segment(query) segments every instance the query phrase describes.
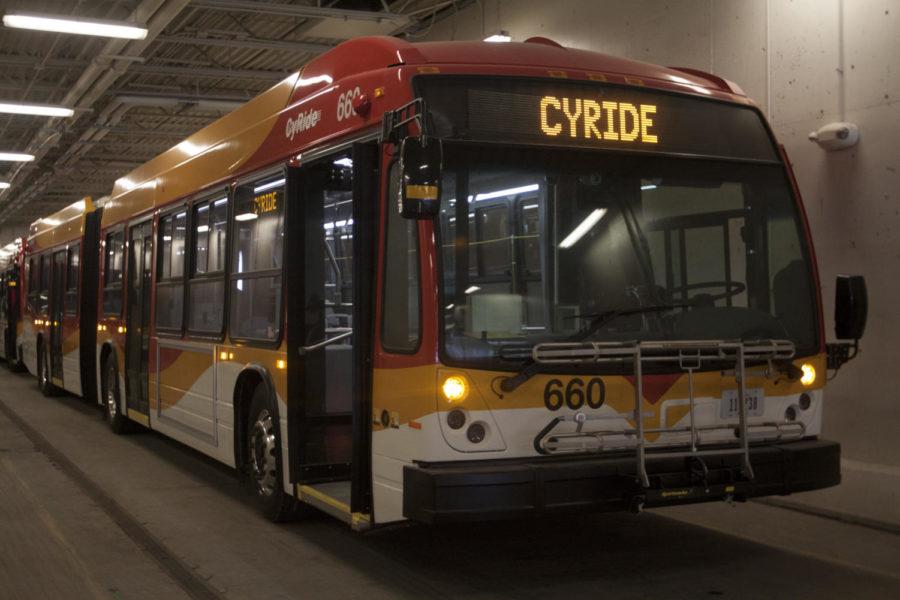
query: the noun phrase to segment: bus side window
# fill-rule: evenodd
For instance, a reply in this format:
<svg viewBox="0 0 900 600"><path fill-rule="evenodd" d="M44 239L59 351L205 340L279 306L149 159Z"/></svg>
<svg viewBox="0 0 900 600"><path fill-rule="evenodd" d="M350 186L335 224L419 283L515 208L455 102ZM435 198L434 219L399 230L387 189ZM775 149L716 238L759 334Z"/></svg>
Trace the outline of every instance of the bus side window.
<svg viewBox="0 0 900 600"><path fill-rule="evenodd" d="M235 189L234 202L234 241L232 247L229 331L231 338L273 343L280 337L281 318L282 282L283 222L285 185L283 173L273 175L240 185Z"/></svg>
<svg viewBox="0 0 900 600"><path fill-rule="evenodd" d="M159 230L156 299L156 307L155 316L157 329L166 332L180 334L182 330L184 298L184 267L187 212L183 209L160 218Z"/></svg>
<svg viewBox="0 0 900 600"><path fill-rule="evenodd" d="M104 276L103 311L105 315L120 315L122 307L122 285L123 271L124 233L122 229L107 234L104 261Z"/></svg>
<svg viewBox="0 0 900 600"><path fill-rule="evenodd" d="M421 336L419 299L420 293L419 251L417 229L418 221L413 219L403 219L395 208L394 203L389 201L387 205L384 281L382 343L386 350L401 353L413 353L418 349ZM391 176L392 188L395 188L399 177ZM389 198L396 198L396 189L391 189Z"/></svg>
<svg viewBox="0 0 900 600"><path fill-rule="evenodd" d="M80 245L69 246L67 257L67 271L65 288L64 311L66 315L73 316L77 315L78 309L78 297L80 266Z"/></svg>
<svg viewBox="0 0 900 600"><path fill-rule="evenodd" d="M228 197L218 195L209 200L194 204L192 212L192 229L193 233L191 251L192 255L190 279L188 285L188 331L204 335L221 335L223 327L225 288L224 279Z"/></svg>

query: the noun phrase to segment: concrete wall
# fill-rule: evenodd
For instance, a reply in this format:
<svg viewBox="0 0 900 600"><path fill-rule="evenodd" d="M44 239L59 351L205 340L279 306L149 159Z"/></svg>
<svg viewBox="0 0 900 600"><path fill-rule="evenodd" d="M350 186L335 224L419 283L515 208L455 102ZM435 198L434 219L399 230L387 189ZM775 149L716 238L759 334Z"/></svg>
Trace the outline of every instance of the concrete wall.
<svg viewBox="0 0 900 600"><path fill-rule="evenodd" d="M692 67L713 72L737 83L764 108L792 160L811 223L823 284L828 334L832 336L833 283L836 273L857 273L867 276L870 296L869 323L860 358L846 365L828 388L825 435L843 442L845 456L860 462L900 465L900 278L900 0L572 0L482 0L433 27L426 40L480 39L503 28L518 42L532 36L546 36L565 45L620 55L659 64ZM805 138L809 132L841 118L859 124L861 143L851 150L828 154Z"/></svg>

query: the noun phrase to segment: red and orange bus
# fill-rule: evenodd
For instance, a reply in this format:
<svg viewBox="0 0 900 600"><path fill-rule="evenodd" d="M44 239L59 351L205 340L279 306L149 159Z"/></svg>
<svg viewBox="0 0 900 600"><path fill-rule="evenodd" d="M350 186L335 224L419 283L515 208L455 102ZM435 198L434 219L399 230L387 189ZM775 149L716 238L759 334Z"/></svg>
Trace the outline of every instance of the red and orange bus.
<svg viewBox="0 0 900 600"><path fill-rule="evenodd" d="M670 69L559 46L543 38L510 45L460 42L412 44L395 38L362 38L341 44L258 97L126 175L96 207L87 199L35 225L27 243L23 357L43 383L98 398L114 432L147 426L242 471L266 515L279 520L304 503L324 510L360 529L405 518L432 523L581 510L611 510L795 492L838 484L840 446L820 438L826 370L849 358L850 343L827 344L815 261L807 224L789 163L756 105L729 81L689 69ZM859 339L866 318L863 281L843 278L837 314L840 338Z"/></svg>

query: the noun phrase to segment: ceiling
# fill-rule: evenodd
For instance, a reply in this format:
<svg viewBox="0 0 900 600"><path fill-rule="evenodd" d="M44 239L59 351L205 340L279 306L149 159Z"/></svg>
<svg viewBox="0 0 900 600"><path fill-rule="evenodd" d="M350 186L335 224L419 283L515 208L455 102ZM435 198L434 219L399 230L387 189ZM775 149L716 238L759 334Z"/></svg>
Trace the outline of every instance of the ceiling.
<svg viewBox="0 0 900 600"><path fill-rule="evenodd" d="M10 189L0 190L0 228L24 233L29 223L87 195L99 197L111 191L114 180L267 88L314 57L346 39L362 35L395 35L413 40L425 34L433 23L454 13L475 0L111 0L0 0L0 12L19 10L35 13L138 22L150 29L146 39L133 41L0 28L0 100L66 105L77 110L71 119L0 114L0 151L32 153L37 157L33 163L0 163L0 180L12 183Z"/></svg>

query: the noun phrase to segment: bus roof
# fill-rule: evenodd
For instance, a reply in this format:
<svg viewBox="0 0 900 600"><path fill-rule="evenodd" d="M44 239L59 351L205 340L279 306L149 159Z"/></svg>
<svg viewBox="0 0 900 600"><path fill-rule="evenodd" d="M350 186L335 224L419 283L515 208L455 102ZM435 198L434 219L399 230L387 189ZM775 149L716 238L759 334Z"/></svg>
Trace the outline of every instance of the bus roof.
<svg viewBox="0 0 900 600"><path fill-rule="evenodd" d="M91 197L86 197L46 217L34 221L29 228L27 248L31 252L38 252L42 250L59 244L78 239L84 233L84 216L94 210L94 205Z"/></svg>
<svg viewBox="0 0 900 600"><path fill-rule="evenodd" d="M385 76L389 67L410 67L424 73L435 65L489 69L498 73L522 68L547 70L546 76L587 78L595 74L606 74L621 78L627 84L706 94L748 102L737 87L718 77L690 69L673 69L589 51L563 47L539 37L522 43L448 42L413 43L387 36L359 38L345 42L308 63L302 70L289 76L265 92L117 180L109 198L104 204L102 223L106 227L209 187L252 169L281 160L307 146L338 136L375 127L380 121L380 113L374 109L364 119L344 120L334 114L333 97L325 92L345 92L347 79L369 94L375 86L396 85L397 79ZM378 110L394 109L407 100L405 96L388 91L392 104L379 104ZM303 133L295 140L294 126ZM358 82L364 81L377 83L367 87Z"/></svg>

